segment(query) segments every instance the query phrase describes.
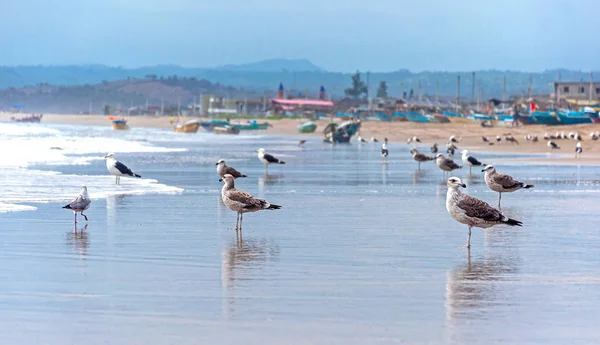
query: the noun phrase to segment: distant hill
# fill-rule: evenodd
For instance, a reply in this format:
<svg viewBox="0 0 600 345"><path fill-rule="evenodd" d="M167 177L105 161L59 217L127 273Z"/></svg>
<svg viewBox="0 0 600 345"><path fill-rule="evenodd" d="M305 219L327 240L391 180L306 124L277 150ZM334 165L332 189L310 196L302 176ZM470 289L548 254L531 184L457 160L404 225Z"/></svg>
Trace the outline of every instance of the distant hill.
<svg viewBox="0 0 600 345"><path fill-rule="evenodd" d="M266 93L272 97L281 81L284 85L289 96L300 93L315 97L320 86L324 85L327 91L335 98L344 96L344 89L350 86L352 73L342 73L325 71L307 60L275 59L240 65L229 65L212 68L186 68L175 65L163 65L134 68L124 68L99 65L61 66L28 66L0 67L0 89L33 86L44 83L52 85L63 86L94 84L130 79L173 78L193 78L220 85L228 85L244 94L253 93L261 95ZM416 98L420 82L422 95L433 96L436 92L436 83L440 96L452 97L456 96L456 76L461 75L460 91L461 97L469 99L472 94L471 72L463 72L425 71L416 73L403 69L398 71L370 74L370 91L374 95L380 81L387 81L389 95L399 97L403 91L410 95L411 88ZM552 90L552 84L557 78L559 70L551 70L535 73L512 71L486 70L476 72L476 84L481 83L482 98L502 97L503 81L505 74L507 79L507 94L512 95L527 94L529 78L532 77L532 94L549 94ZM562 81L589 81L589 72L566 70L560 70ZM600 73L593 73L599 81ZM361 78L366 81L364 72Z"/></svg>
<svg viewBox="0 0 600 345"><path fill-rule="evenodd" d="M292 72L325 72L325 70L315 65L307 59L270 59L257 62L237 65L226 65L214 68L217 70L230 71L257 72L281 72L285 71Z"/></svg>

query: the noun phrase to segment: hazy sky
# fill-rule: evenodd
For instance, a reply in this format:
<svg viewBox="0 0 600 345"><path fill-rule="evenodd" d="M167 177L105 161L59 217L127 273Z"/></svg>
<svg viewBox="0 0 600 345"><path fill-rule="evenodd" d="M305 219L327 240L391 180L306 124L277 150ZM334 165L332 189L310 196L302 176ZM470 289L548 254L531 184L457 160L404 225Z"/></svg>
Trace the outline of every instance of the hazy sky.
<svg viewBox="0 0 600 345"><path fill-rule="evenodd" d="M430 70L515 69L533 71L559 67L587 70L600 68L599 20L595 14L600 13L600 0L371 0L367 1L349 0L330 1L326 0L213 0L32 0L22 1L0 0L0 65L65 64L86 64L95 63L131 67L160 64L177 64L190 67L203 67L250 62L270 58L306 58L326 69L336 71L368 70L385 71L407 68L414 71Z"/></svg>

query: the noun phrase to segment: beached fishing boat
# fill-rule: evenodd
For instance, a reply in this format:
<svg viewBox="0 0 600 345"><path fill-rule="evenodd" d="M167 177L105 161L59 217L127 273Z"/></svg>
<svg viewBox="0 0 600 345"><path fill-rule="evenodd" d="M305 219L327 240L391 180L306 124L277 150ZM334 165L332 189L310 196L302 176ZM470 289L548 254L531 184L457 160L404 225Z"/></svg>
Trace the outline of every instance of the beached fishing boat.
<svg viewBox="0 0 600 345"><path fill-rule="evenodd" d="M11 121L17 122L36 123L40 123L43 116L41 113L38 117L34 114L32 114L32 115L19 118L14 117L11 117Z"/></svg>
<svg viewBox="0 0 600 345"><path fill-rule="evenodd" d="M267 130L267 129L272 126L270 124L266 122L262 123L258 123L255 121L245 124L232 124L232 126L236 126L237 127L241 130Z"/></svg>
<svg viewBox="0 0 600 345"><path fill-rule="evenodd" d="M463 124L472 123L472 120L458 113L451 112L447 111L443 111L442 114L446 116L451 123L456 123Z"/></svg>
<svg viewBox="0 0 600 345"><path fill-rule="evenodd" d="M583 110L590 118L590 120L594 123L600 123L600 118L599 114L600 110L600 107L584 107Z"/></svg>
<svg viewBox="0 0 600 345"><path fill-rule="evenodd" d="M450 122L449 118L445 115L441 114L430 114L432 115L427 115L431 122L440 123L450 123Z"/></svg>
<svg viewBox="0 0 600 345"><path fill-rule="evenodd" d="M317 123L316 123L312 121L309 121L302 124L297 127L299 132L302 133L314 133L317 127Z"/></svg>
<svg viewBox="0 0 600 345"><path fill-rule="evenodd" d="M572 111L557 111L557 114L560 120L560 124L567 125L580 124L591 123L592 121L589 115L584 112Z"/></svg>
<svg viewBox="0 0 600 345"><path fill-rule="evenodd" d="M555 112L548 111L544 112L538 111L534 111L527 116L523 116L523 119L531 124L550 125L557 125L561 124L559 117L557 116Z"/></svg>
<svg viewBox="0 0 600 345"><path fill-rule="evenodd" d="M431 122L431 119L424 115L414 111L412 111L406 113L406 117L409 121L419 123L426 123Z"/></svg>
<svg viewBox="0 0 600 345"><path fill-rule="evenodd" d="M323 130L324 136L323 141L329 143L348 143L353 135L357 133L361 125L361 121L347 121L338 126L336 123L331 123Z"/></svg>
<svg viewBox="0 0 600 345"><path fill-rule="evenodd" d="M223 126L214 126L212 131L216 134L227 134L236 135L240 133L240 129L236 126L227 125Z"/></svg>
<svg viewBox="0 0 600 345"><path fill-rule="evenodd" d="M184 123L179 123L174 127L174 131L180 133L196 133L201 125L201 121L197 120L190 120Z"/></svg>
<svg viewBox="0 0 600 345"><path fill-rule="evenodd" d="M394 119L397 121L408 121L408 120L405 113L399 112L394 112Z"/></svg>
<svg viewBox="0 0 600 345"><path fill-rule="evenodd" d="M110 119L115 130L126 130L130 129L128 125L126 120L121 118L117 118L111 117Z"/></svg>

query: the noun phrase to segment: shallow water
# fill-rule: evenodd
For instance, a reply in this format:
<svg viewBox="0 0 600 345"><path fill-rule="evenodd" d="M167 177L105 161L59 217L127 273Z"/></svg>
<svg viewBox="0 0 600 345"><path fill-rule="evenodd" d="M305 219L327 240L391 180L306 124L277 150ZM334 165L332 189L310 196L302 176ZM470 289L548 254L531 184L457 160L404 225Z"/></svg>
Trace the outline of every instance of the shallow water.
<svg viewBox="0 0 600 345"><path fill-rule="evenodd" d="M599 340L597 308L600 304L600 240L595 213L600 192L600 180L595 167L496 165L497 169L536 185L534 189L503 195L503 212L524 222L523 228L474 229L470 254L463 248L467 227L453 221L444 209L446 188L440 171L430 162L418 173L405 145L391 144L389 162L382 165L378 144L329 146L314 140L299 150L296 139L261 135L232 137L203 134L188 136L157 130L113 131L109 129L66 126L43 126L0 138L8 142L16 137L29 153L16 155L21 161L0 168L0 201L18 208L28 206L37 210L1 213L2 250L0 254L0 330L4 344L22 344L96 344L355 344L378 343L442 344L593 344ZM237 180L237 187L284 207L280 210L245 215L243 239L235 239L235 215L223 205L214 164L220 157L250 177ZM88 213L90 222L80 222L74 234L71 213L60 208L85 182L94 200ZM143 176L143 180L124 179L117 187L99 158L109 151L117 152L117 157ZM471 174L464 169L455 174L468 184L467 192L495 204L498 195L488 190L478 169ZM289 163L270 167L268 176L253 151L261 146ZM51 160L39 152L51 145L65 145L61 155ZM507 156L472 154L487 163ZM7 172L20 165L21 177Z"/></svg>

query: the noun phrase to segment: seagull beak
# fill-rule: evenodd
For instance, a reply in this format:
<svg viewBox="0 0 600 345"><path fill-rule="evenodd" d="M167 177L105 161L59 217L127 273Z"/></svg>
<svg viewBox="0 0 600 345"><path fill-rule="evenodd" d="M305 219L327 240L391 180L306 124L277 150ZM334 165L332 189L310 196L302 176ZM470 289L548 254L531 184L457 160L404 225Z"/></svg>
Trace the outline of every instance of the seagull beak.
<svg viewBox="0 0 600 345"><path fill-rule="evenodd" d="M462 185L461 183L461 187L466 188L467 187L466 184L463 183Z"/></svg>
<svg viewBox="0 0 600 345"><path fill-rule="evenodd" d="M487 169L483 169L482 171L481 169L481 172L485 172L486 170Z"/></svg>
<svg viewBox="0 0 600 345"><path fill-rule="evenodd" d="M104 156L104 159L107 159L108 157L109 156Z"/></svg>
<svg viewBox="0 0 600 345"><path fill-rule="evenodd" d="M219 165L218 161L215 165Z"/></svg>
<svg viewBox="0 0 600 345"><path fill-rule="evenodd" d="M223 179L221 178L220 177L219 182L223 182Z"/></svg>

